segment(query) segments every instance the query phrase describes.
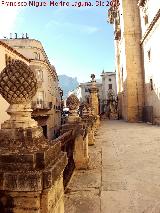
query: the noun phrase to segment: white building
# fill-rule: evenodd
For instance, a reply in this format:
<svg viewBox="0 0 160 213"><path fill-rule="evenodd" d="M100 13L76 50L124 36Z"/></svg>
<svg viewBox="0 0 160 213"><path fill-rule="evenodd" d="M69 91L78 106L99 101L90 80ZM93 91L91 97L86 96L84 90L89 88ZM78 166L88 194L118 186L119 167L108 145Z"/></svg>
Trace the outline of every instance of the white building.
<svg viewBox="0 0 160 213"><path fill-rule="evenodd" d="M80 101L82 99L81 88L78 86L76 89L68 92L68 96L66 97L68 97L73 94L76 96L77 96L77 97Z"/></svg>
<svg viewBox="0 0 160 213"><path fill-rule="evenodd" d="M104 110L105 105L107 104L108 96L108 91L111 90L112 90L115 96L117 95L116 80L116 73L114 72L105 72L103 71L101 75L102 79L102 80L96 82L96 86L98 89L99 107L100 112L101 114ZM91 82L87 82L85 83L81 83L78 88L77 88L73 91L69 92L69 94L67 95L74 94L77 96L81 103L84 102L89 102L90 93L89 90L92 84Z"/></svg>
<svg viewBox="0 0 160 213"><path fill-rule="evenodd" d="M117 92L116 81L116 72L105 72L103 71L101 75L102 79L102 99L103 101L107 101L108 99L108 90L113 90L113 91L116 97Z"/></svg>
<svg viewBox="0 0 160 213"><path fill-rule="evenodd" d="M92 82L88 82L84 83L81 83L79 86L78 97L81 103L82 102L89 102L89 98L90 94L89 90L92 84ZM98 95L100 101L102 98L102 83L98 82L96 82L96 86L98 89Z"/></svg>
<svg viewBox="0 0 160 213"><path fill-rule="evenodd" d="M115 97L117 94L116 79L116 72L105 72L103 71L101 75L102 79L102 95L100 101L100 111L101 113L106 111L107 101L109 99L108 94L109 91L112 91L112 95L113 93Z"/></svg>
<svg viewBox="0 0 160 213"><path fill-rule="evenodd" d="M141 44L143 55L142 57L144 62L144 85L145 100L144 117L145 121L149 121L155 123L160 123L160 70L159 72L160 66L160 50L159 46L160 36L160 1L156 0L153 4L153 0L139 0L140 17L141 25L141 30L142 32L140 44Z"/></svg>

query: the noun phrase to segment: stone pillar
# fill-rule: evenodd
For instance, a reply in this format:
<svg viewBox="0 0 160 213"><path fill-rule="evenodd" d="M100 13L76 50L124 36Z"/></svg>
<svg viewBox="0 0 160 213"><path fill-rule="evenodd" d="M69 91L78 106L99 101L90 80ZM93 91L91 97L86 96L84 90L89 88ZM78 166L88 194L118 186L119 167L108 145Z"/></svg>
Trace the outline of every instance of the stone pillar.
<svg viewBox="0 0 160 213"><path fill-rule="evenodd" d="M89 90L91 98L90 97L90 101L92 112L92 114L95 116L96 120L96 129L100 126L100 122L99 109L98 93L98 88L96 86L95 75L93 74L91 75L92 81L91 80L92 84Z"/></svg>
<svg viewBox="0 0 160 213"><path fill-rule="evenodd" d="M74 153L74 160L76 169L87 169L88 167L88 163L89 159L88 154L88 135L87 126L84 125L81 118L80 118L78 114L79 102L78 98L74 95L72 95L68 97L66 102L67 106L69 109L69 113L68 122L67 124L63 126L63 131L66 130L70 130L72 129L75 140Z"/></svg>
<svg viewBox="0 0 160 213"><path fill-rule="evenodd" d="M94 145L95 143L95 134L93 126L94 127L93 125L93 121L89 121L88 134L88 145Z"/></svg>
<svg viewBox="0 0 160 213"><path fill-rule="evenodd" d="M78 131L78 133L75 138L75 144L74 157L75 165L76 169L87 169L88 167L89 158L88 153L88 137L87 128L83 126L82 128L82 125L80 131Z"/></svg>
<svg viewBox="0 0 160 213"><path fill-rule="evenodd" d="M63 171L67 162L66 154L61 151L61 142L54 142L46 140L43 135L43 131L31 117L31 112L30 103L37 90L37 81L35 76L31 69L24 62L16 60L7 66L0 74L0 93L8 102L10 106L7 112L10 116L10 119L4 122L0 131L0 212L5 212L24 213L64 213L64 205L63 198L64 194L63 183Z"/></svg>
<svg viewBox="0 0 160 213"><path fill-rule="evenodd" d="M95 132L94 125L95 121L95 117L92 115L91 108L89 105L90 104L84 103L83 102L82 111L82 121L86 123L88 127L88 145L94 145L95 143L95 134L94 136Z"/></svg>

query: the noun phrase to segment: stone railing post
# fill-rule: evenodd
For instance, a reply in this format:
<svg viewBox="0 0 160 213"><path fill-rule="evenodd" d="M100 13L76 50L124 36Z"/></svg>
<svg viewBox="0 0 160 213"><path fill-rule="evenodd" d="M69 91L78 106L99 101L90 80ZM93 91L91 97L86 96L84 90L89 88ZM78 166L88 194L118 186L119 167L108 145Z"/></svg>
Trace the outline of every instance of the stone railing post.
<svg viewBox="0 0 160 213"><path fill-rule="evenodd" d="M95 120L95 116L92 115L91 111L91 107L88 105L90 104L84 103L83 102L81 106L82 110L82 121L87 124L88 128L88 145L94 145L95 143L95 130L94 126Z"/></svg>
<svg viewBox="0 0 160 213"><path fill-rule="evenodd" d="M0 93L8 102L10 106L7 112L10 116L10 119L4 122L0 131L0 212L29 213L64 213L64 203L63 198L64 194L63 181L63 171L67 162L66 154L61 151L61 143L54 143L45 139L41 127L38 127L36 122L31 117L31 101L37 90L37 80L32 70L24 62L16 60L7 66L0 74Z"/></svg>
<svg viewBox="0 0 160 213"><path fill-rule="evenodd" d="M88 167L89 160L88 151L88 136L87 127L83 125L84 126L80 125L78 126L78 130L76 134L75 141L74 157L75 165L76 169L87 169Z"/></svg>
<svg viewBox="0 0 160 213"><path fill-rule="evenodd" d="M89 90L90 94L90 102L92 113L95 117L96 122L95 123L95 129L98 129L100 125L100 122L99 109L98 93L98 88L96 86L95 76L93 73L91 76L92 80L91 81L91 86Z"/></svg>
<svg viewBox="0 0 160 213"><path fill-rule="evenodd" d="M88 167L88 163L89 159L88 154L88 135L87 126L84 126L84 125L78 113L79 106L79 102L78 98L74 95L72 95L68 97L66 102L67 106L69 109L69 114L68 121L66 125L64 125L63 130L63 132L65 128L67 130L71 129L73 130L74 138L75 138L74 155L74 160L76 169L87 169Z"/></svg>

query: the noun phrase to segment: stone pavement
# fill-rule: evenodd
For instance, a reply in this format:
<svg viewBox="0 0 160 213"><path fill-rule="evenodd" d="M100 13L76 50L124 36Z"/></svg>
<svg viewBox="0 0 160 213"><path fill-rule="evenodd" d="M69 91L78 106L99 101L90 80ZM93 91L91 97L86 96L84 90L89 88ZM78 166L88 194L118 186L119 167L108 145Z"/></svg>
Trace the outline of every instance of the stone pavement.
<svg viewBox="0 0 160 213"><path fill-rule="evenodd" d="M96 137L96 145L89 147L90 161L89 171L75 171L75 172L68 186L65 196L65 213L160 213L160 127L150 125L141 123L129 123L121 121L102 121L98 134Z"/></svg>

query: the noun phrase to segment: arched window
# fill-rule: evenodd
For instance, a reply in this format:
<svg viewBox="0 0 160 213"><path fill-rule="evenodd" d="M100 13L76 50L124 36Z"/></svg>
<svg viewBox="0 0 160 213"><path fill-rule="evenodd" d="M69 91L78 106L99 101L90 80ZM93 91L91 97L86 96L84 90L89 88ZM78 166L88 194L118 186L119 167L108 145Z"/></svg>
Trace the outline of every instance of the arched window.
<svg viewBox="0 0 160 213"><path fill-rule="evenodd" d="M39 69L37 71L37 79L40 81L44 80L43 79L43 71Z"/></svg>
<svg viewBox="0 0 160 213"><path fill-rule="evenodd" d="M34 59L38 60L39 58L39 56L37 52L34 52Z"/></svg>
<svg viewBox="0 0 160 213"><path fill-rule="evenodd" d="M148 57L149 63L151 59L151 50L149 50L147 51Z"/></svg>
<svg viewBox="0 0 160 213"><path fill-rule="evenodd" d="M146 26L148 23L148 15L146 14L144 16L144 20Z"/></svg>
<svg viewBox="0 0 160 213"><path fill-rule="evenodd" d="M8 59L8 63L9 65L12 61L11 57L9 55Z"/></svg>
<svg viewBox="0 0 160 213"><path fill-rule="evenodd" d="M5 58L6 66L8 65L8 58L7 54L5 54Z"/></svg>

